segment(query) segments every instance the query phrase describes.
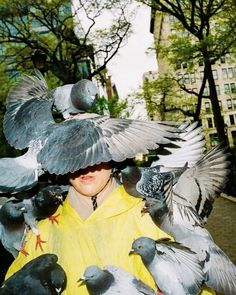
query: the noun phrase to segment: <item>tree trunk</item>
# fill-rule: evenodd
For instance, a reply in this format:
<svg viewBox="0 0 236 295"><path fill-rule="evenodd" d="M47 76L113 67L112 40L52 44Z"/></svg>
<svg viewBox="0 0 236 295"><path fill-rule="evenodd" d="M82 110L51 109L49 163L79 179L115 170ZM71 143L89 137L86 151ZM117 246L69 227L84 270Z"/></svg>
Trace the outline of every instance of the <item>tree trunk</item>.
<svg viewBox="0 0 236 295"><path fill-rule="evenodd" d="M210 99L212 104L212 108L214 117L214 121L218 136L219 141L225 145L229 144L227 142L227 137L225 133L225 126L223 118L221 114L220 106L218 100L215 84L214 78L213 76L211 63L207 60L205 60L205 71L209 86Z"/></svg>

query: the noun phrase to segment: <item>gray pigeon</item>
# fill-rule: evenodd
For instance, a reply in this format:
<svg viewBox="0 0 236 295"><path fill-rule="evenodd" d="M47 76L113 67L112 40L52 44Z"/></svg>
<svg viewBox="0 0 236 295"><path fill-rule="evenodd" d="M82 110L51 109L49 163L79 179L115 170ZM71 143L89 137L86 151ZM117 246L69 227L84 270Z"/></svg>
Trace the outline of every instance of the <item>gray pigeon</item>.
<svg viewBox="0 0 236 295"><path fill-rule="evenodd" d="M19 82L9 93L6 113L4 119L4 132L8 143L17 149L26 149L30 150L31 157L34 159L33 164L28 168L30 157L24 155L20 162L15 159L8 159L8 163L13 171L17 161L17 169L19 168L24 178L24 186L20 187L21 179L16 180L18 184L16 190L33 187L36 181L38 176L47 171L52 174L65 174L72 172L103 162L113 161L120 162L128 158L135 157L137 153L146 153L151 149L156 149L160 144L163 145L169 144L179 138L179 133L185 132L176 127L174 123L164 123L160 122L110 118L109 116L99 116L95 114L78 114L66 120L59 123L55 122L52 115L52 110L55 100L52 92L48 91L46 83L42 76L37 76L31 77L25 76ZM15 187L16 178L13 173L9 173L10 176L6 188L4 184L5 179L0 179L1 188L3 192L12 191L11 187ZM28 183L25 181L28 177Z"/></svg>
<svg viewBox="0 0 236 295"><path fill-rule="evenodd" d="M96 96L98 92L97 88L91 80L83 79L74 84L69 84L62 86L56 88L53 92L54 101L54 105L57 111L63 114L64 119L68 119L73 113L82 113L87 111L91 108L95 101Z"/></svg>
<svg viewBox="0 0 236 295"><path fill-rule="evenodd" d="M90 295L113 295L117 294L130 295L155 295L155 291L134 276L128 272L122 269L112 265L107 265L102 269L97 266L93 265L88 267L87 267L83 275L79 280L79 282L84 282Z"/></svg>
<svg viewBox="0 0 236 295"><path fill-rule="evenodd" d="M197 126L197 121L191 124L185 123L179 127L187 131L179 135L182 141L175 141L179 148L172 148L166 147L165 149L170 153L164 155L158 154L158 160L152 163L151 167L128 166L121 171L121 180L126 191L133 196L142 198L147 197L155 197L156 193L160 193L159 191L163 186L165 181L172 179L174 184L181 174L190 166L195 164L197 160L199 160L203 153L204 149L204 138L200 127Z"/></svg>
<svg viewBox="0 0 236 295"><path fill-rule="evenodd" d="M200 208L201 201L205 204L213 203L215 199L225 185L229 171L226 150L217 146L204 155L196 164L195 166L187 170L182 174L177 182L176 186L173 187L171 182L165 184L165 194L160 196L159 200L151 198L147 198L143 212L149 212L155 224L163 230L171 235L179 242L196 252L198 258L203 264L204 277L206 285L220 293L230 295L235 294L236 286L236 266L232 263L228 257L214 242L209 232L203 226L203 222L202 217L206 223L209 213L209 209L205 208L206 205Z"/></svg>
<svg viewBox="0 0 236 295"><path fill-rule="evenodd" d="M202 286L204 277L203 276L202 267L194 252L180 244L175 242L170 242L169 239L162 239L155 241L153 239L146 237L140 237L133 242L130 254L139 254L144 264L151 274L156 284L164 295L171 295L175 294L182 295L192 295L199 294Z"/></svg>
<svg viewBox="0 0 236 295"><path fill-rule="evenodd" d="M24 248L24 240L27 232L27 228L25 222L23 214L25 210L23 205L20 201L16 200L10 200L3 205L0 209L0 239L2 244L6 250L12 254L14 258L17 257L18 253L20 252L26 255L28 254Z"/></svg>
<svg viewBox="0 0 236 295"><path fill-rule="evenodd" d="M36 236L36 249L38 245L43 252L42 243L45 242L41 238L40 234L37 227L37 221L41 219L48 218L53 222L51 223L57 222L57 216L52 216L63 202L63 192L60 186L56 185L50 185L40 190L37 194L30 198L26 199L22 201L25 210L24 214L24 218L25 222L30 228Z"/></svg>
<svg viewBox="0 0 236 295"><path fill-rule="evenodd" d="M26 295L30 294L35 295L53 295L60 294L64 291L66 287L67 279L66 274L62 267L57 263L58 257L54 254L43 254L29 262L5 281L2 288L0 290L0 295Z"/></svg>

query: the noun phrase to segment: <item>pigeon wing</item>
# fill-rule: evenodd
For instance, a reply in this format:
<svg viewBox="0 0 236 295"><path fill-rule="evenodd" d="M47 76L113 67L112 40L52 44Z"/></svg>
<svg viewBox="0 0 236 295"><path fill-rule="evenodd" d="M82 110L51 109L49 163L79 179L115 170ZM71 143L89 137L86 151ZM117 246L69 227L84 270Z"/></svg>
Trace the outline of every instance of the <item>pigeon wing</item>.
<svg viewBox="0 0 236 295"><path fill-rule="evenodd" d="M171 171L174 163L174 167L183 167L187 163L191 167L200 159L203 154L204 150L204 145L205 143L204 136L200 127L197 126L197 121L191 124L185 123L178 128L186 131L180 134L181 141L176 140L175 144L180 148L172 148L166 147L165 149L170 153L162 155L160 153L158 156L158 160L152 162L151 166L162 165L167 169L169 166Z"/></svg>
<svg viewBox="0 0 236 295"><path fill-rule="evenodd" d="M25 154L15 158L0 158L0 168L1 172L0 177L0 193L15 193L27 190L31 188L37 184L38 178L43 172L40 165L36 159L36 155L32 155L32 151L30 150Z"/></svg>
<svg viewBox="0 0 236 295"><path fill-rule="evenodd" d="M54 128L47 140L44 146L38 154L38 160L49 173L64 174L82 169L93 165L112 160L112 157L108 149L100 128L97 128L93 121L87 120L75 120L68 120L58 124L57 128Z"/></svg>
<svg viewBox="0 0 236 295"><path fill-rule="evenodd" d="M54 123L51 111L52 105L52 98L50 93L48 92L45 80L38 74L38 76L23 76L19 82L11 90L8 95L7 109L4 118L3 127L5 136L10 145L18 149L23 149L29 146L30 141L36 138L44 132L47 126Z"/></svg>
<svg viewBox="0 0 236 295"><path fill-rule="evenodd" d="M221 192L225 185L227 181L227 176L229 172L229 161L227 161L228 155L225 148L222 148L220 144L205 154L194 166L184 172L180 177L174 189L174 195L173 197L176 202L185 206L192 207L198 214L201 218L206 220L211 211L214 200Z"/></svg>

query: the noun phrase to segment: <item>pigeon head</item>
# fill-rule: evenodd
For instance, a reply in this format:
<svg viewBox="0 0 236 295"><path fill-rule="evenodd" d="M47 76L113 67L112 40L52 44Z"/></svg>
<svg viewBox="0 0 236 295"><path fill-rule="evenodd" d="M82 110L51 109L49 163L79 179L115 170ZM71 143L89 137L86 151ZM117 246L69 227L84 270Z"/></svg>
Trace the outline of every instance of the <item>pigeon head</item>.
<svg viewBox="0 0 236 295"><path fill-rule="evenodd" d="M16 223L23 222L24 220L24 218L23 213L27 211L26 210L23 203L20 201L8 201L1 207L0 212L0 219L2 224L6 225L10 223Z"/></svg>
<svg viewBox="0 0 236 295"><path fill-rule="evenodd" d="M52 291L52 294L60 294L65 290L67 282L67 278L66 274L64 270L59 264L55 264L52 269L50 273L50 277L49 286Z"/></svg>
<svg viewBox="0 0 236 295"><path fill-rule="evenodd" d="M73 106L77 109L85 112L89 110L93 105L95 101L96 96L98 92L97 88L93 82L89 80L85 79L83 79L74 84L71 90L71 101Z"/></svg>
<svg viewBox="0 0 236 295"><path fill-rule="evenodd" d="M84 282L90 294L95 295L101 294L103 293L110 288L111 284L114 282L114 278L112 274L108 271L100 268L94 265L91 265L85 269L85 271L83 275L79 280L79 282Z"/></svg>
<svg viewBox="0 0 236 295"><path fill-rule="evenodd" d="M156 243L153 239L146 237L140 237L133 242L132 245L129 255L134 254L139 254L141 257L143 262L147 267L153 260L155 255L156 247Z"/></svg>
<svg viewBox="0 0 236 295"><path fill-rule="evenodd" d="M121 170L121 177L123 185L126 191L131 195L135 197L143 198L144 196L139 193L136 188L137 183L138 183L142 176L140 168L139 168L136 166L128 166Z"/></svg>

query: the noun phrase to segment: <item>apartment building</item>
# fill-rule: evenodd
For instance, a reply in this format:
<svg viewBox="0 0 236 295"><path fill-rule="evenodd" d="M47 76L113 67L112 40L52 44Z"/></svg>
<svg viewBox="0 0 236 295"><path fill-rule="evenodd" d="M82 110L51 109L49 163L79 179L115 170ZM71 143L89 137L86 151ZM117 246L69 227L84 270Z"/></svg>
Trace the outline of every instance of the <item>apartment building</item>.
<svg viewBox="0 0 236 295"><path fill-rule="evenodd" d="M227 135L230 146L232 147L236 146L236 64L230 56L226 55L218 62L212 66L215 83L222 115L224 119L225 127L225 131ZM187 69L188 61L182 63L177 65L172 69L165 58L160 57L157 52L158 72L160 76L170 70L176 72L176 76L182 81L187 89L199 92L202 83L203 73L203 65L199 64L190 72ZM160 13L155 14L155 18L151 23L151 31L154 35L155 44L162 44L168 42L167 38L170 34L177 33L173 27L173 25L176 20L173 16L165 15ZM210 100L203 97L201 113L201 121L206 138L207 146L209 148L217 144L218 140L214 122L212 109ZM183 97L183 107L190 109L194 107L194 97L186 92L179 90L178 91L183 93L179 97ZM204 90L204 95L208 96L209 92L207 84ZM188 38L188 33L183 31L181 34L185 34ZM189 102L188 106L185 102Z"/></svg>

